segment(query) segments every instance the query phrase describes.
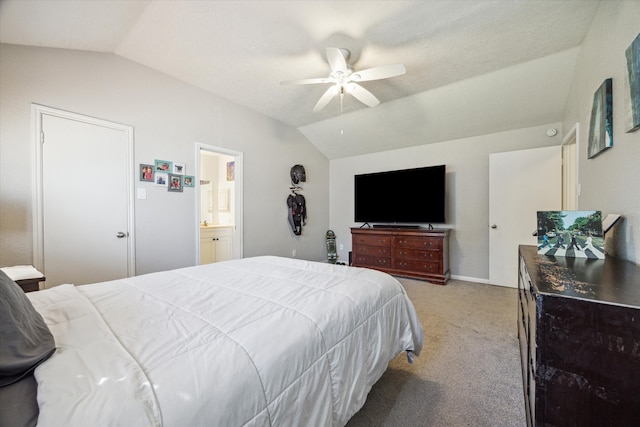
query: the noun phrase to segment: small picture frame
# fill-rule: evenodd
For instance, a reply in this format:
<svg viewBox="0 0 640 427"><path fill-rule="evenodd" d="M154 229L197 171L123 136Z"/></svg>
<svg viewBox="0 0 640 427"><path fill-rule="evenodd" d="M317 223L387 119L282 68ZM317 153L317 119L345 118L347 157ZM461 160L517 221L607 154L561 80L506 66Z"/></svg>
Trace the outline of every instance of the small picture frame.
<svg viewBox="0 0 640 427"><path fill-rule="evenodd" d="M148 164L140 164L139 167L139 180L145 182L154 182L154 165Z"/></svg>
<svg viewBox="0 0 640 427"><path fill-rule="evenodd" d="M156 172L171 173L173 172L173 163L169 161L161 160L157 160L156 158L154 165L154 169Z"/></svg>
<svg viewBox="0 0 640 427"><path fill-rule="evenodd" d="M184 188L185 187L194 187L195 185L195 177L193 176L185 175L183 181Z"/></svg>
<svg viewBox="0 0 640 427"><path fill-rule="evenodd" d="M173 165L173 171L172 173L176 175L184 175L185 173L185 165L184 163L180 163L174 162Z"/></svg>
<svg viewBox="0 0 640 427"><path fill-rule="evenodd" d="M173 174L169 174L168 179L168 191L171 192L182 192L183 190L183 176L181 175Z"/></svg>
<svg viewBox="0 0 640 427"><path fill-rule="evenodd" d="M167 187L168 183L168 174L163 172L156 172L155 174L154 181L156 186L158 186Z"/></svg>
<svg viewBox="0 0 640 427"><path fill-rule="evenodd" d="M232 162L227 162L226 179L228 181L234 181L235 179L235 161L230 161Z"/></svg>

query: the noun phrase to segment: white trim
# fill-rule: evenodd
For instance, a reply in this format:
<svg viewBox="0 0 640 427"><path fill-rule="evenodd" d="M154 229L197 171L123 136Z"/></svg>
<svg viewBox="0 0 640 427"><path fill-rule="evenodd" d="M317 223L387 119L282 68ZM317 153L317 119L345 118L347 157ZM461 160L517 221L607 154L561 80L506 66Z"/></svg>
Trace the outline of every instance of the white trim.
<svg viewBox="0 0 640 427"><path fill-rule="evenodd" d="M575 209L579 211L580 186L579 181L579 173L580 145L579 138L580 134L579 129L579 122L576 122L563 138L561 146L567 145L575 141L576 148L575 153ZM564 155L564 149L563 152Z"/></svg>
<svg viewBox="0 0 640 427"><path fill-rule="evenodd" d="M33 224L33 264L39 270L44 272L44 229L42 181L42 145L41 141L42 127L42 116L48 115L112 129L124 132L127 136L128 142L128 165L130 173L127 177L128 197L128 235L127 244L128 260L127 264L128 276L134 276L136 272L135 243L135 206L134 189L136 174L134 158L134 127L104 120L33 103L31 107L32 140L33 154L35 158L32 168L32 191L33 197L32 202L33 210L32 214Z"/></svg>
<svg viewBox="0 0 640 427"><path fill-rule="evenodd" d="M473 277L455 275L451 275L451 279L456 280L471 282L486 284L491 284L488 279L484 279Z"/></svg>
<svg viewBox="0 0 640 427"><path fill-rule="evenodd" d="M196 249L195 258L195 265L200 265L200 211L201 207L200 186L200 172L201 152L202 150L224 155L230 156L235 158L235 196L233 246L233 258L238 259L243 258L243 158L243 153L238 151L228 149L211 145L195 142L195 173L194 177L195 183L195 216L194 220L195 228L195 245Z"/></svg>

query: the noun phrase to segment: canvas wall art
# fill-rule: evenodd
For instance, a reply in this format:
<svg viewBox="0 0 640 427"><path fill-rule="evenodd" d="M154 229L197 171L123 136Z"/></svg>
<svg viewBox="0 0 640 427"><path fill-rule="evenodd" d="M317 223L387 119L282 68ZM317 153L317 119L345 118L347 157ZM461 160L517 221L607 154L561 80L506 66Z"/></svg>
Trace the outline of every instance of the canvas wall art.
<svg viewBox="0 0 640 427"><path fill-rule="evenodd" d="M629 110L627 132L632 132L640 129L640 35L639 33L625 52L628 75L628 89L629 103L627 103Z"/></svg>
<svg viewBox="0 0 640 427"><path fill-rule="evenodd" d="M605 255L604 248L604 237L602 227L602 216L600 211L538 211L537 216L537 241L538 253L549 256L558 256L579 258L604 259Z"/></svg>
<svg viewBox="0 0 640 427"><path fill-rule="evenodd" d="M588 158L593 158L605 150L613 146L613 124L612 101L612 79L610 78L605 80L595 93L594 96L590 123L588 145Z"/></svg>

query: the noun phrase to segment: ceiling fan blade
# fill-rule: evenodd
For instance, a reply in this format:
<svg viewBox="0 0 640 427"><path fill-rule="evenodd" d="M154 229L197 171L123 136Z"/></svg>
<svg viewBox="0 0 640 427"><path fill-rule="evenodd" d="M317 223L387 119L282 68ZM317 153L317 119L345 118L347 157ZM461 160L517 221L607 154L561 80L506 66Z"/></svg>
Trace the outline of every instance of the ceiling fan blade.
<svg viewBox="0 0 640 427"><path fill-rule="evenodd" d="M327 60L331 68L332 72L340 72L345 75L347 71L347 64L344 56L341 50L337 48L326 48Z"/></svg>
<svg viewBox="0 0 640 427"><path fill-rule="evenodd" d="M335 86L332 86L325 92L316 104L312 112L316 112L322 110L331 100L336 94L336 90Z"/></svg>
<svg viewBox="0 0 640 427"><path fill-rule="evenodd" d="M349 83L354 85L352 90L348 92L355 97L359 101L370 107L374 107L378 105L379 101L373 94L363 87L359 85L354 83Z"/></svg>
<svg viewBox="0 0 640 427"><path fill-rule="evenodd" d="M407 69L401 64L394 64L390 65L376 67L352 73L348 78L352 81L366 81L375 80L393 77L405 74Z"/></svg>
<svg viewBox="0 0 640 427"><path fill-rule="evenodd" d="M284 81L279 84L283 85L301 85L312 84L329 83L333 82L328 78L311 78L309 79L302 79L298 80Z"/></svg>

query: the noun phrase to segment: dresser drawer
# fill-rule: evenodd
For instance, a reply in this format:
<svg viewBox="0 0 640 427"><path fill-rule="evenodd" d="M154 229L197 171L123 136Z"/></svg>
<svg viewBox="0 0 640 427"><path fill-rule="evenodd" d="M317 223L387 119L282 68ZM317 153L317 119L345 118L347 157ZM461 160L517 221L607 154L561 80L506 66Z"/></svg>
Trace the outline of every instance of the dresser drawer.
<svg viewBox="0 0 640 427"><path fill-rule="evenodd" d="M353 235L353 244L361 245L380 246L390 246L391 238L390 236L382 235L361 235Z"/></svg>
<svg viewBox="0 0 640 427"><path fill-rule="evenodd" d="M416 236L397 236L393 238L393 246L398 247L419 249L434 250L442 250L442 239L433 238Z"/></svg>
<svg viewBox="0 0 640 427"><path fill-rule="evenodd" d="M362 255L358 254L353 261L353 264L360 267L385 268L390 268L391 264L391 258L387 257L378 257L374 256Z"/></svg>
<svg viewBox="0 0 640 427"><path fill-rule="evenodd" d="M406 248L402 248L394 247L393 252L394 258L398 259L407 260L419 260L435 262L439 262L441 255L436 251L414 249Z"/></svg>
<svg viewBox="0 0 640 427"><path fill-rule="evenodd" d="M438 262L427 262L418 260L414 260L394 259L393 264L394 269L410 271L410 272L429 273L437 274L440 273L441 267Z"/></svg>
<svg viewBox="0 0 640 427"><path fill-rule="evenodd" d="M381 246L357 245L356 245L354 251L359 255L375 256L390 257L391 251L389 247Z"/></svg>

